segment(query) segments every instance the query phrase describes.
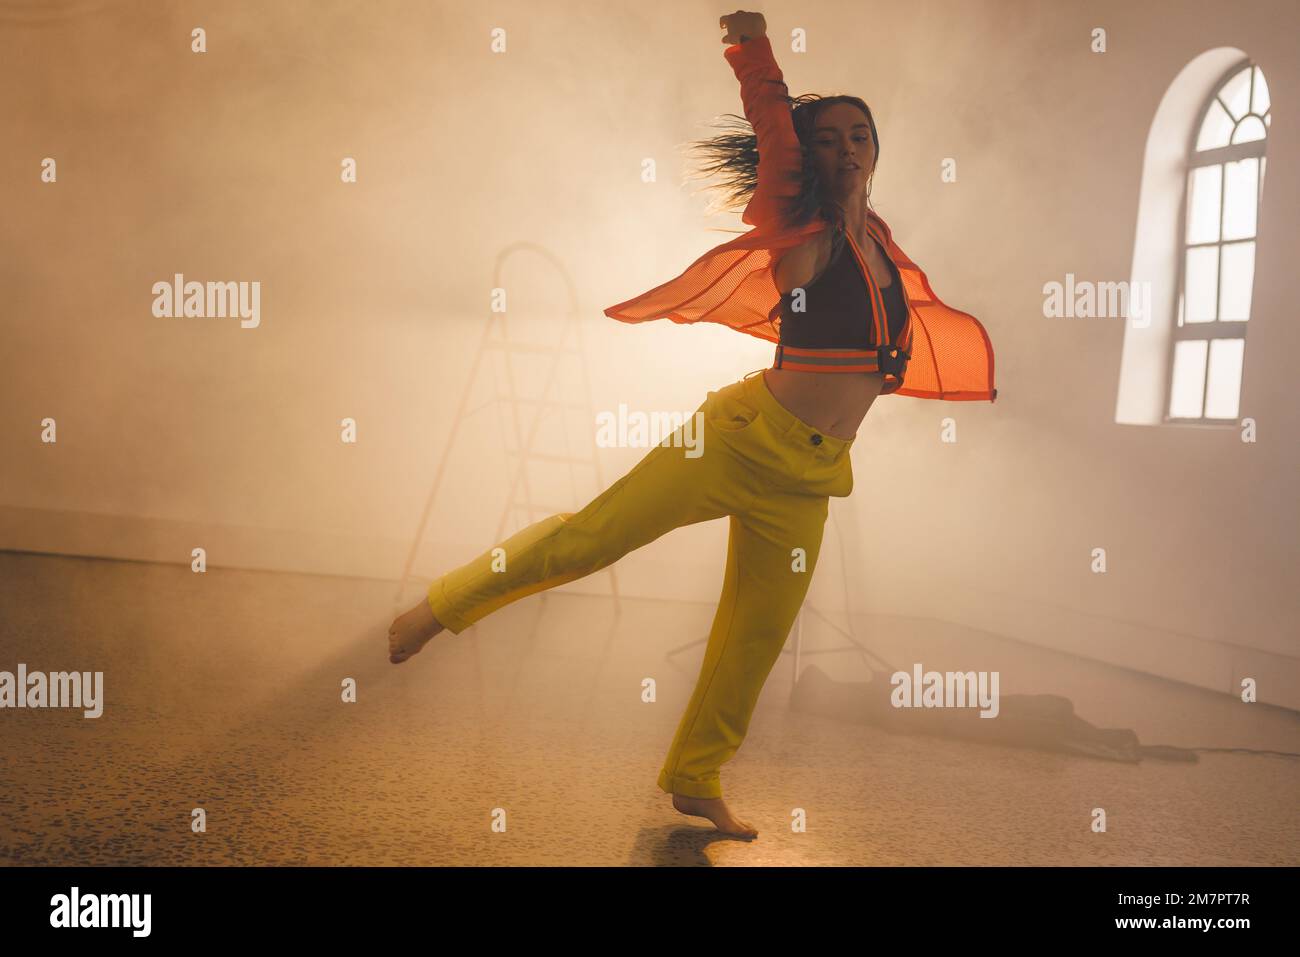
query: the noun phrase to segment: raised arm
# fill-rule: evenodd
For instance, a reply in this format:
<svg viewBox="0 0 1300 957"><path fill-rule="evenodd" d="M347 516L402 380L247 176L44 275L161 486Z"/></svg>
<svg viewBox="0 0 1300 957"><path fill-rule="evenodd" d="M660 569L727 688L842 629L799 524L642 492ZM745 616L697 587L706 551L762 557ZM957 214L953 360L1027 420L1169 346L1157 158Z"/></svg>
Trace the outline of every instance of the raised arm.
<svg viewBox="0 0 1300 957"><path fill-rule="evenodd" d="M759 163L756 188L742 216L742 221L751 225L758 225L780 216L785 201L798 194L802 162L802 151L792 123L790 104L783 97L788 96L788 90L766 34L765 21L761 14L738 11L720 18L720 26L728 30L722 41L729 44L723 52L741 85L741 97L745 116L756 132Z"/></svg>

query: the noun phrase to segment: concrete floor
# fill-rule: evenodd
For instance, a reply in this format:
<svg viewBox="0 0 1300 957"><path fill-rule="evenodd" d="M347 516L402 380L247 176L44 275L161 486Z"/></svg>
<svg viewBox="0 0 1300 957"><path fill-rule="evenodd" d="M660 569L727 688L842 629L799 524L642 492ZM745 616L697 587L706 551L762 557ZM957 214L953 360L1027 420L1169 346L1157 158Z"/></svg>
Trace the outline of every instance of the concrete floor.
<svg viewBox="0 0 1300 957"><path fill-rule="evenodd" d="M1195 765L1148 761L1136 765L892 733L788 710L791 658L783 657L766 686L745 745L723 771L724 793L761 832L753 844L718 838L707 824L677 815L654 781L699 667L702 645L667 660L666 651L708 633L712 606L625 600L617 620L610 600L555 592L511 605L462 635L437 640L404 666L387 664L384 638L393 610L391 583L233 570L195 575L183 567L0 552L0 670L103 670L107 705L103 717L87 721L79 712L25 709L0 711L0 864L643 865L1295 865L1300 862L1300 761L1275 755L1207 754ZM1300 717L931 621L862 618L856 632L890 661L938 661L1002 671L1002 693L1051 692L1069 696L1080 716L1102 727L1133 727L1144 743L1300 750ZM813 659L840 680L861 680L866 672L853 654ZM641 680L657 678L659 702L641 703ZM358 703L340 702L341 681L357 680ZM194 807L207 810L207 833L190 832ZM1094 806L1107 812L1106 834L1089 830ZM491 830L492 809L505 809L507 830ZM794 808L807 815L807 832L791 832ZM839 639L809 625L809 645Z"/></svg>

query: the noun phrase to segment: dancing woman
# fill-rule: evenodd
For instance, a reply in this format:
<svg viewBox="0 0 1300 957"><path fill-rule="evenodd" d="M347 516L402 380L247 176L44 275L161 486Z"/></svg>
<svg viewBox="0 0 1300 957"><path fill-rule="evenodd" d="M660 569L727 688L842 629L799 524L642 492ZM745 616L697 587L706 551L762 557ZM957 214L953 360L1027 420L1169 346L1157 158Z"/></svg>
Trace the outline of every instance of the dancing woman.
<svg viewBox="0 0 1300 957"><path fill-rule="evenodd" d="M940 302L920 268L900 249L869 199L880 146L873 117L865 102L852 96L790 98L759 13L739 11L720 18L726 57L738 79L749 132L720 134L703 145L713 171L724 174L733 206L745 205L741 222L757 227L703 255L679 277L604 312L621 321L715 322L776 343L774 365L709 393L692 419L703 423L704 455L685 457L677 440L654 446L640 462L579 512L553 515L504 540L505 568L494 565L492 549L431 583L425 599L393 622L388 635L390 662L404 662L444 628L458 634L496 609L529 595L590 575L677 527L729 516L730 534L723 587L697 683L656 782L682 813L708 818L721 832L751 838L758 832L723 802L719 769L739 749L766 678L786 641L816 567L830 496L847 497L854 488L850 452L857 430L877 396L892 394L943 400L995 400L992 346L981 322Z"/></svg>

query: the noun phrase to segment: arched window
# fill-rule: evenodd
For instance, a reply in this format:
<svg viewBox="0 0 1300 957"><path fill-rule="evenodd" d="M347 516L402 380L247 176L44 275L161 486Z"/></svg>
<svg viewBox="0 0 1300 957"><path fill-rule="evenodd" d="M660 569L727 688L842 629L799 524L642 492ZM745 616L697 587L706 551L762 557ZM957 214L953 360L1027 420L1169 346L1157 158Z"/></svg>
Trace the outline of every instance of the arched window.
<svg viewBox="0 0 1300 957"><path fill-rule="evenodd" d="M1221 46L1201 53L1185 65L1163 94L1149 131L1143 161L1131 280L1148 304L1137 314L1131 307L1125 324L1115 417L1117 423L1143 425L1182 424L1230 426L1240 417L1247 326L1251 317L1256 244L1271 107L1266 77L1244 50Z"/></svg>
<svg viewBox="0 0 1300 957"><path fill-rule="evenodd" d="M1177 316L1170 341L1167 422L1207 422L1233 420L1238 416L1247 327L1250 320L1258 213L1264 180L1266 136L1271 120L1268 86L1261 70L1248 60L1232 66L1203 105L1188 151L1180 244Z"/></svg>

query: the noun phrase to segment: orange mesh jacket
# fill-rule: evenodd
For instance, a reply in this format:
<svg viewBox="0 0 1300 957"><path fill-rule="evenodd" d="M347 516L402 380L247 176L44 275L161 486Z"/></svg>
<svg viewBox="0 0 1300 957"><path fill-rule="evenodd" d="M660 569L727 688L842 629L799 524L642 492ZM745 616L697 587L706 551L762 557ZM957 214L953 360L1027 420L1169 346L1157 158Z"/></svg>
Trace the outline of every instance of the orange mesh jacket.
<svg viewBox="0 0 1300 957"><path fill-rule="evenodd" d="M756 228L703 254L679 276L636 297L603 310L608 317L631 323L666 318L678 323L715 322L775 343L779 341L779 329L772 319L781 297L771 268L784 250L802 243L831 224L820 217L803 226L788 226L781 220L781 202L798 193L797 175L802 166L802 150L793 126L790 105L780 97L789 93L766 36L727 46L723 52L739 80L745 114L756 134L760 161L756 188L741 217L743 222ZM994 356L988 333L975 317L949 307L938 298L921 268L894 242L889 226L869 208L867 230L892 259L901 276L909 315L896 345L912 351L901 380L889 374L881 393L931 399L995 401ZM873 344L887 343L888 329L879 289L863 263L874 312L871 317Z"/></svg>

